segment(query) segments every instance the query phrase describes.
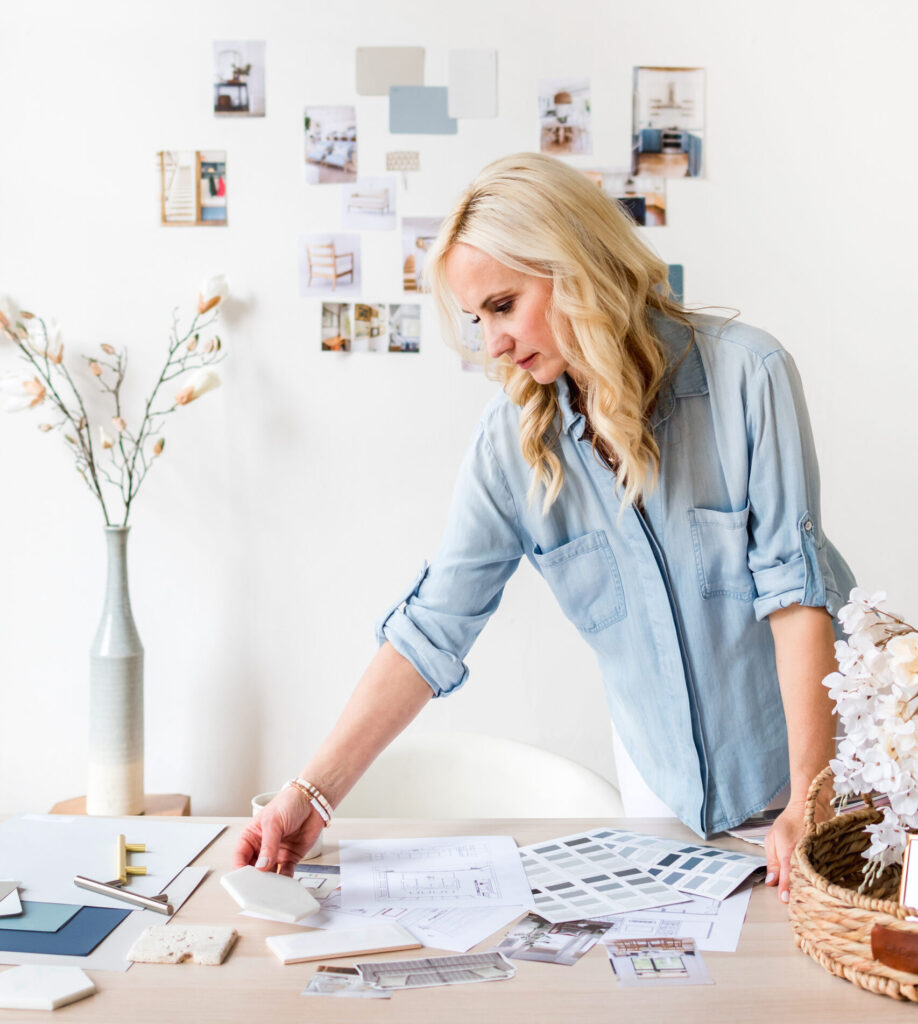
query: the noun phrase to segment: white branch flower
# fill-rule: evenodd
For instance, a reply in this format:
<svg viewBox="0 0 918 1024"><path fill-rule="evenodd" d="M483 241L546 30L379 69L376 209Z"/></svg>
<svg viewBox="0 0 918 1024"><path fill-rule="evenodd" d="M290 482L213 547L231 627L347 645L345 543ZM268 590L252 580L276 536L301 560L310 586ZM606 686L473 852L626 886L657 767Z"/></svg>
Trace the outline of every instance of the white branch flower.
<svg viewBox="0 0 918 1024"><path fill-rule="evenodd" d="M175 401L177 405L185 405L195 400L207 392L220 386L220 378L214 371L203 369L197 372L190 380L188 384L175 395Z"/></svg>
<svg viewBox="0 0 918 1024"><path fill-rule="evenodd" d="M222 301L228 297L229 289L226 276L222 274L209 276L199 284L198 307L198 314L202 315L214 308Z"/></svg>
<svg viewBox="0 0 918 1024"><path fill-rule="evenodd" d="M28 345L39 355L45 357L51 362L58 365L62 362L64 349L61 328L56 319L52 318L43 323L37 316L27 321Z"/></svg>
<svg viewBox="0 0 918 1024"><path fill-rule="evenodd" d="M0 377L0 411L20 411L34 407L42 403L46 396L46 387L38 377L31 378L18 374L7 374Z"/></svg>

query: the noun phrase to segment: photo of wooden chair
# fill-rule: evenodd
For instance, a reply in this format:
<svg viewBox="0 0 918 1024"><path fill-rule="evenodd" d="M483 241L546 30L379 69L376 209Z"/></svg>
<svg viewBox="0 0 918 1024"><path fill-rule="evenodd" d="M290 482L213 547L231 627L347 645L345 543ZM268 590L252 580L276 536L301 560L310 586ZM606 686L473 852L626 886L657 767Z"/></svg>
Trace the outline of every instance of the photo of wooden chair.
<svg viewBox="0 0 918 1024"><path fill-rule="evenodd" d="M308 285L312 284L313 278L327 279L332 281L332 289L336 288L337 280L350 275L352 284L354 280L354 256L352 252L346 253L336 253L334 242L326 244L315 244L307 246L308 276Z"/></svg>

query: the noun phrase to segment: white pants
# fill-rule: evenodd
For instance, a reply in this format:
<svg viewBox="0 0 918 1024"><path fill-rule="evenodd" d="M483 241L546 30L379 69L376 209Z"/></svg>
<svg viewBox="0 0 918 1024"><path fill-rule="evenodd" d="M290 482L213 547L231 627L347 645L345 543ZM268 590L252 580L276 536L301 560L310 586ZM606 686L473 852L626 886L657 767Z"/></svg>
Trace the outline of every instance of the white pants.
<svg viewBox="0 0 918 1024"><path fill-rule="evenodd" d="M613 725L613 749L618 779L618 784L626 817L667 818L675 818L676 814L650 789L627 752ZM789 798L789 787L785 787L765 809L771 810L785 807Z"/></svg>

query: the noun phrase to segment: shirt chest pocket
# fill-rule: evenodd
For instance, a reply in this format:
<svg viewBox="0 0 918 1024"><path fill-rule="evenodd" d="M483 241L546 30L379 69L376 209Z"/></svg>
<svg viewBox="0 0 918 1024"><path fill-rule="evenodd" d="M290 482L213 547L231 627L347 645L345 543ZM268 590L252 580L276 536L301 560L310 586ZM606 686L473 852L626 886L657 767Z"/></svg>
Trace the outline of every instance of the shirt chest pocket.
<svg viewBox="0 0 918 1024"><path fill-rule="evenodd" d="M748 566L748 529L749 508L748 504L742 510L726 512L702 508L688 509L695 560L703 598L726 596L752 601L756 594L754 581Z"/></svg>
<svg viewBox="0 0 918 1024"><path fill-rule="evenodd" d="M626 614L623 586L615 558L605 533L597 530L545 553L536 546L533 555L540 572L553 592L566 616L582 632L592 633L600 631L624 618Z"/></svg>

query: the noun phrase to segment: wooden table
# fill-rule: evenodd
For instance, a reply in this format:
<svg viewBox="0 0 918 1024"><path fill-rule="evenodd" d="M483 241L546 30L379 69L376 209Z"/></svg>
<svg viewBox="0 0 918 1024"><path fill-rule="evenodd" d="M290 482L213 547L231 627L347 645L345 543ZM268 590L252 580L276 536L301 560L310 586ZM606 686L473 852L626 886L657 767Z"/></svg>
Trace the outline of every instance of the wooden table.
<svg viewBox="0 0 918 1024"><path fill-rule="evenodd" d="M856 1022L862 1024L915 1019L916 1007L866 992L830 975L795 948L785 910L772 889L755 888L737 953L703 953L716 985L642 990L619 988L603 948L597 945L572 967L513 960L518 974L508 981L396 992L389 1001L301 996L316 964L283 965L266 949L264 937L299 928L243 917L219 883L219 876L229 868L234 843L246 819L192 819L230 822L230 827L196 861L215 869L173 920L179 923L232 924L241 934L235 948L222 967L135 964L127 973L89 972L99 989L96 995L55 1012L55 1018L128 1024L175 1022L269 1024L288 1021L363 1022L406 1024L583 1024L589 1022L660 1024L715 1024ZM326 852L316 863L338 863L338 839L477 834L511 834L521 846L602 825L614 825L684 839L693 837L681 824L665 821L530 820L398 821L379 819L340 819L326 833ZM37 1014L0 1010L0 1022L39 1019ZM427 950L388 954L385 958L399 959L439 952ZM727 838L715 845L749 851L746 844ZM476 948L484 950L498 941L504 930ZM342 957L336 964L351 964L355 960Z"/></svg>

